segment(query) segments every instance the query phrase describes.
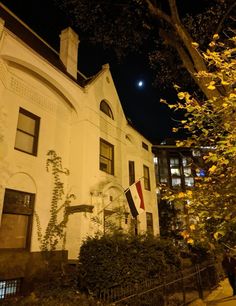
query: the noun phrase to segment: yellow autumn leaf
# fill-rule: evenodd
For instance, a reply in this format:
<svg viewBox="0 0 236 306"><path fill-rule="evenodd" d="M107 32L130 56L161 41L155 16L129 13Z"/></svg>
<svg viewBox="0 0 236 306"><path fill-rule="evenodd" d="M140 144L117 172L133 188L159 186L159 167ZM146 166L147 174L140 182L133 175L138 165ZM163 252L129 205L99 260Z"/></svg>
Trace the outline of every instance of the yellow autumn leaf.
<svg viewBox="0 0 236 306"><path fill-rule="evenodd" d="M211 173L216 172L214 171L218 168L214 165L210 168L209 169L208 171Z"/></svg>
<svg viewBox="0 0 236 306"><path fill-rule="evenodd" d="M181 192L178 194L178 198L184 198L185 197L185 193Z"/></svg>
<svg viewBox="0 0 236 306"><path fill-rule="evenodd" d="M178 147L184 146L184 142L178 141L176 143L177 148Z"/></svg>
<svg viewBox="0 0 236 306"><path fill-rule="evenodd" d="M219 231L217 232L215 232L214 235L213 235L216 240L220 239L223 235L223 233Z"/></svg>
<svg viewBox="0 0 236 306"><path fill-rule="evenodd" d="M189 237L189 233L186 231L184 231L180 233L183 238L188 238Z"/></svg>
<svg viewBox="0 0 236 306"><path fill-rule="evenodd" d="M230 93L229 98L231 99L236 98L236 94L232 93Z"/></svg>
<svg viewBox="0 0 236 306"><path fill-rule="evenodd" d="M216 45L214 41L210 42L209 45L210 47L214 47Z"/></svg>
<svg viewBox="0 0 236 306"><path fill-rule="evenodd" d="M192 196L192 193L194 193L190 190L188 190L187 193L188 196Z"/></svg>
<svg viewBox="0 0 236 306"><path fill-rule="evenodd" d="M188 238L190 239L187 239L187 243L190 244L194 244L194 240L192 238Z"/></svg>
<svg viewBox="0 0 236 306"><path fill-rule="evenodd" d="M208 89L213 90L215 89L215 82L213 81L211 81L207 87Z"/></svg>
<svg viewBox="0 0 236 306"><path fill-rule="evenodd" d="M195 228L195 224L191 224L190 227L191 230L195 230L196 226Z"/></svg>
<svg viewBox="0 0 236 306"><path fill-rule="evenodd" d="M176 90L181 89L179 88L181 87L176 84L173 85L173 86Z"/></svg>
<svg viewBox="0 0 236 306"><path fill-rule="evenodd" d="M191 43L194 48L198 48L199 46L200 45L196 42L193 42Z"/></svg>
<svg viewBox="0 0 236 306"><path fill-rule="evenodd" d="M185 97L185 93L183 92L179 92L178 94L178 98L181 100L183 100Z"/></svg>
<svg viewBox="0 0 236 306"><path fill-rule="evenodd" d="M222 105L223 107L227 107L228 105L228 103L223 103Z"/></svg>
<svg viewBox="0 0 236 306"><path fill-rule="evenodd" d="M218 34L214 34L213 36L213 40L218 40L219 39L219 35Z"/></svg>
<svg viewBox="0 0 236 306"><path fill-rule="evenodd" d="M223 85L228 85L230 84L226 81L222 80L221 83Z"/></svg>

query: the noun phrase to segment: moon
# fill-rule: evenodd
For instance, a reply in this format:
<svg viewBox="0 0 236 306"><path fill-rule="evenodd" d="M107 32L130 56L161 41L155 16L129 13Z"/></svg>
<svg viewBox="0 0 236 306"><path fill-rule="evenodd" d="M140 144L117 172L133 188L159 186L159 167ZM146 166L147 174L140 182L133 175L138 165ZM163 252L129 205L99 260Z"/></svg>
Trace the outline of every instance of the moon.
<svg viewBox="0 0 236 306"><path fill-rule="evenodd" d="M141 88L145 85L144 84L143 80L139 80L137 83L138 87Z"/></svg>

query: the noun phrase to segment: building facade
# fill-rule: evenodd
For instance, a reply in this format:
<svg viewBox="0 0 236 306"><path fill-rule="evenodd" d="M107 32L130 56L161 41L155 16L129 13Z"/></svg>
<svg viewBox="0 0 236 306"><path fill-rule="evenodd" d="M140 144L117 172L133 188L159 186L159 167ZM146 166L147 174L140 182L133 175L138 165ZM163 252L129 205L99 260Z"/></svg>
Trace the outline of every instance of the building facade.
<svg viewBox="0 0 236 306"><path fill-rule="evenodd" d="M155 171L156 175L157 189L158 190L157 195L159 210L160 232L160 236L170 236L174 237L188 225L189 221L188 211L185 207L186 203L183 202L182 205L173 203L162 198L161 189L161 185L178 192L184 192L189 189L194 188L194 179L196 175L204 175L203 170L196 172L196 168L201 169L202 163L199 152L182 147L177 147L174 140L170 140L165 143L158 145L153 145L152 149L154 154Z"/></svg>
<svg viewBox="0 0 236 306"><path fill-rule="evenodd" d="M159 235L158 213L156 195L155 176L151 143L132 127L126 119L107 63L96 75L88 78L77 70L77 58L79 42L78 35L70 28L63 30L60 36L60 53L54 50L26 25L4 6L0 3L0 154L0 255L0 279L15 279L24 277L29 263L33 256L41 250L36 215L40 223L41 233L44 233L50 218L53 185L52 174L45 169L49 151L55 152L61 159L64 167L70 169L70 174L63 178L65 193L72 193L76 196L71 202L67 212L68 216L64 246L70 260L77 259L82 241L88 236L108 230L106 221L109 217L122 229L129 231L135 222L134 230L139 233L151 232L155 235ZM139 179L141 183L146 210L138 216L136 222L132 219L124 191ZM122 217L116 218L114 212L122 207ZM62 243L58 242L57 248L62 250ZM66 194L62 198L62 204ZM59 212L58 218L62 217Z"/></svg>

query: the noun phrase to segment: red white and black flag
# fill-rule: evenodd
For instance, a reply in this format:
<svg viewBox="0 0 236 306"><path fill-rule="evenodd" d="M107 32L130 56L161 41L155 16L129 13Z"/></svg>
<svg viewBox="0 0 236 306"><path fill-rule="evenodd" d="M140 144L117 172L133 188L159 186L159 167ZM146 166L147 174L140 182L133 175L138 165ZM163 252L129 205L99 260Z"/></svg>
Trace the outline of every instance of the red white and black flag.
<svg viewBox="0 0 236 306"><path fill-rule="evenodd" d="M140 180L129 187L125 192L126 196L130 209L131 213L134 218L138 216L139 214L145 210L144 200L143 197L141 184Z"/></svg>

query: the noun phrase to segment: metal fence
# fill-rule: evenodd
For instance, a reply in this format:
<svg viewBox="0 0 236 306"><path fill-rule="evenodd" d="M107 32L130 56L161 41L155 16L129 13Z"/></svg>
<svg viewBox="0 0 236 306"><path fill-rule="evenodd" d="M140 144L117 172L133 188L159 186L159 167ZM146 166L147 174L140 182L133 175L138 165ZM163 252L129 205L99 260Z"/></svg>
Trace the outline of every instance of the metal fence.
<svg viewBox="0 0 236 306"><path fill-rule="evenodd" d="M97 291L97 298L102 301L112 305L125 306L181 306L186 305L199 297L202 298L206 297L210 292L210 291L216 287L223 276L221 266L218 262L210 263L209 262L201 265L197 265L161 279L146 280L142 282L127 286L118 286L113 288Z"/></svg>

